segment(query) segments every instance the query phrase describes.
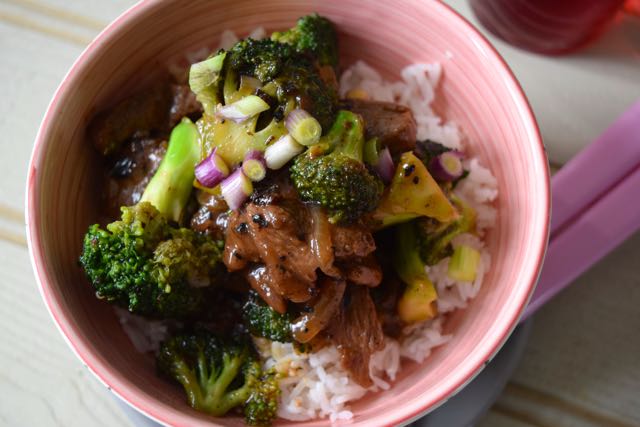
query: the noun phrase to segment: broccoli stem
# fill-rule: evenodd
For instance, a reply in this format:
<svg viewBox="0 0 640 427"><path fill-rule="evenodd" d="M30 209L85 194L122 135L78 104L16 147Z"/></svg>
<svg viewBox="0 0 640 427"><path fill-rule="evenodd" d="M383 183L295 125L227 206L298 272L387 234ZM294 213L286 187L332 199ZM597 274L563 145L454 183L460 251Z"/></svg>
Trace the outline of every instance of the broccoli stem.
<svg viewBox="0 0 640 427"><path fill-rule="evenodd" d="M437 294L434 286L427 274L419 253L419 244L417 236L417 231L413 222L400 224L395 230L396 242L393 261L396 272L402 281L407 285L398 303L398 313L402 321L409 324L429 319L437 315L437 308L435 304Z"/></svg>
<svg viewBox="0 0 640 427"><path fill-rule="evenodd" d="M173 369L174 371L176 380L182 385L186 393L189 404L194 408L198 408L203 399L199 382L192 371L187 364L187 363L182 360L175 360Z"/></svg>
<svg viewBox="0 0 640 427"><path fill-rule="evenodd" d="M341 153L359 162L363 162L364 140L364 126L362 118L356 114L346 110L340 110L337 115L336 119L327 136L327 139L331 145L335 147L334 152Z"/></svg>
<svg viewBox="0 0 640 427"><path fill-rule="evenodd" d="M175 221L180 221L185 206L191 193L195 176L195 166L199 159L200 151L198 142L199 134L195 125L187 118L183 118L181 122L172 130L169 141L167 151L158 169L145 189L140 202L148 201L162 214Z"/></svg>

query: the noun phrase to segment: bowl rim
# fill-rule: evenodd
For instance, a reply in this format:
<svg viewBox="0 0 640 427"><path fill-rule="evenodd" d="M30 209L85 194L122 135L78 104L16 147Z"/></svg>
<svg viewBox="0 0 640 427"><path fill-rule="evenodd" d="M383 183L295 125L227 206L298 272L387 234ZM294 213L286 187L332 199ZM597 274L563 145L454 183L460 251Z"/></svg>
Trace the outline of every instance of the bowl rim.
<svg viewBox="0 0 640 427"><path fill-rule="evenodd" d="M116 35L119 28L158 6L153 0L142 0L125 11L100 32L92 42L86 47L75 61L56 90L48 106L38 131L30 159L26 184L25 212L26 230L30 259L41 296L49 313L65 341L84 366L103 384L126 404L162 425L171 425L175 418L166 412L155 400L142 397L114 379L114 374L105 362L91 352L74 325L69 322L47 285L52 281L45 267L45 259L41 236L36 232L39 219L38 209L39 203L36 174L42 159L43 148L49 139L51 123L55 120L55 112L70 90L71 84L84 67L88 66L96 52ZM519 306L512 309L507 321L503 321L499 337L493 339L476 365L469 369L461 379L443 388L428 401L422 401L404 411L391 411L394 415L384 422L389 425L407 424L435 409L471 382L493 358L502 347L516 326L533 293L541 271L549 236L550 214L550 176L546 153L534 114L522 88L507 63L482 33L464 17L450 6L439 0L430 3L428 7L440 8L439 13L450 14L452 23L474 40L476 47L482 49L485 55L500 71L518 108L531 144L535 147L534 154L544 175L543 194L536 196L541 204L540 211L545 213L539 239L532 251L536 254L534 261L527 263L529 267L525 274L528 289L520 298Z"/></svg>

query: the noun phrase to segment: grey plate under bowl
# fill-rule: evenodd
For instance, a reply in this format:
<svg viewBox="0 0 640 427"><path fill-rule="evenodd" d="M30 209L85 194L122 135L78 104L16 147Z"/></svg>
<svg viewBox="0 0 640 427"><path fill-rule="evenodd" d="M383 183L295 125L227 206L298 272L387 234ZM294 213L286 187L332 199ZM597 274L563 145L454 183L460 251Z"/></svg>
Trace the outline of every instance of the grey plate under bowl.
<svg viewBox="0 0 640 427"><path fill-rule="evenodd" d="M495 401L513 372L521 357L531 331L533 321L529 320L523 324L518 326L504 346L491 362L475 379L456 395L434 411L411 424L414 427L466 427L473 426ZM141 414L117 398L116 399L125 413L136 427L161 427L158 423Z"/></svg>

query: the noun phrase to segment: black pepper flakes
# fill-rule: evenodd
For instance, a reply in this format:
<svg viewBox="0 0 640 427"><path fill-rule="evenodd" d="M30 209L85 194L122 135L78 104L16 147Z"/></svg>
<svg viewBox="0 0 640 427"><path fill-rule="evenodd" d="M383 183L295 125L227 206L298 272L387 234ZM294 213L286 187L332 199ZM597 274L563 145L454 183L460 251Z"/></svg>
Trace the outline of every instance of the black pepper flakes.
<svg viewBox="0 0 640 427"><path fill-rule="evenodd" d="M404 175L405 177L409 177L415 170L415 165L413 164L405 164L403 167Z"/></svg>
<svg viewBox="0 0 640 427"><path fill-rule="evenodd" d="M259 228L264 228L268 226L269 224L267 220L265 219L263 215L259 214L254 214L252 217L252 221L257 224L258 224Z"/></svg>
<svg viewBox="0 0 640 427"><path fill-rule="evenodd" d="M241 233L239 234L244 234L248 232L248 224L244 222L242 222L235 228L236 232Z"/></svg>
<svg viewBox="0 0 640 427"><path fill-rule="evenodd" d="M134 160L128 157L124 157L116 162L111 171L111 176L115 178L125 178L129 176L133 173L133 169L137 166Z"/></svg>

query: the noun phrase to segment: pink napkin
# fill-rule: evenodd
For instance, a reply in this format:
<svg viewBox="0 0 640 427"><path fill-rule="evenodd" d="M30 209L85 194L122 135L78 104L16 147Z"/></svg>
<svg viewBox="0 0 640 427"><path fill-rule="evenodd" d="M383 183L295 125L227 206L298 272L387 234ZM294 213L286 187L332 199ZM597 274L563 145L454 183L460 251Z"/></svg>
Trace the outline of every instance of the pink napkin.
<svg viewBox="0 0 640 427"><path fill-rule="evenodd" d="M609 127L600 137L566 164L552 179L552 212L550 241L542 271L537 286L521 320L524 320L589 268L640 228L640 101L638 101Z"/></svg>

